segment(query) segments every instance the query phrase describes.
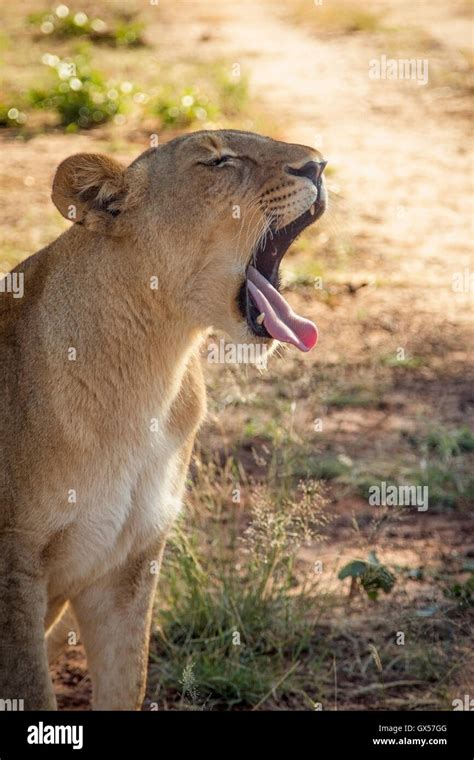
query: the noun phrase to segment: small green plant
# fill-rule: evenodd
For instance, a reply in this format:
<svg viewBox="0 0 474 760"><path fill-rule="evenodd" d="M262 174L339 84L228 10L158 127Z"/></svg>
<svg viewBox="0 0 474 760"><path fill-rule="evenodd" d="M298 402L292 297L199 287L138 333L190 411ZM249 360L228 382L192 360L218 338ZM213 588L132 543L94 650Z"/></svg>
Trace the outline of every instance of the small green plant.
<svg viewBox="0 0 474 760"><path fill-rule="evenodd" d="M200 709L201 705L201 696L197 686L194 671L194 664L192 660L187 663L183 669L182 676L179 682L182 686L181 701L182 706L187 706L191 709Z"/></svg>
<svg viewBox="0 0 474 760"><path fill-rule="evenodd" d="M472 432L467 426L451 429L440 426L433 427L423 435L408 435L407 439L416 451L421 451L423 459L419 467L407 474L408 479L415 484L428 486L429 492L430 507L445 508L451 509L469 504L474 496L474 481L470 459L474 448L474 436Z"/></svg>
<svg viewBox="0 0 474 760"><path fill-rule="evenodd" d="M42 59L43 63L51 68L52 85L45 89L32 89L29 93L29 99L32 107L56 112L60 118L60 124L70 130L87 129L116 118L123 113L127 96L134 90L130 82L117 83L106 79L100 71L92 69L88 58L84 55L79 55L72 59L59 59L56 55L45 54Z"/></svg>
<svg viewBox="0 0 474 760"><path fill-rule="evenodd" d="M195 84L182 88L174 88L170 85L162 88L151 102L149 108L152 114L158 116L163 127L178 128L185 128L200 123L214 121L223 117L233 117L244 108L248 97L248 84L245 76L234 76L223 66L218 65L211 68L203 78L198 77Z"/></svg>
<svg viewBox="0 0 474 760"><path fill-rule="evenodd" d="M151 112L159 117L163 127L171 127L182 128L190 126L196 122L204 122L216 117L218 111L216 106L210 102L208 98L196 87L187 87L177 93L170 89L164 90L155 100L150 107Z"/></svg>
<svg viewBox="0 0 474 760"><path fill-rule="evenodd" d="M462 609L468 608L474 605L474 573L464 582L458 582L442 590L446 598L457 602L458 606Z"/></svg>
<svg viewBox="0 0 474 760"><path fill-rule="evenodd" d="M0 127L21 127L27 122L27 114L16 104L0 102Z"/></svg>
<svg viewBox="0 0 474 760"><path fill-rule="evenodd" d="M387 594L391 591L396 581L395 577L385 565L381 564L377 557L375 551L370 551L367 561L359 560L354 560L345 565L338 574L338 579L343 580L349 577L351 578L351 593L357 588L357 583L362 587L371 601L376 601L380 590Z"/></svg>
<svg viewBox="0 0 474 760"><path fill-rule="evenodd" d="M58 39L72 37L79 37L94 43L102 43L119 47L133 47L144 45L143 31L144 25L138 22L131 22L125 18L113 24L97 17L90 17L83 11L72 12L66 5L62 4L50 12L29 14L28 19L29 24L40 29L41 34Z"/></svg>
<svg viewBox="0 0 474 760"><path fill-rule="evenodd" d="M450 431L442 429L433 430L427 435L425 443L428 450L436 453L446 460L451 457L474 451L474 434L466 425L464 427Z"/></svg>

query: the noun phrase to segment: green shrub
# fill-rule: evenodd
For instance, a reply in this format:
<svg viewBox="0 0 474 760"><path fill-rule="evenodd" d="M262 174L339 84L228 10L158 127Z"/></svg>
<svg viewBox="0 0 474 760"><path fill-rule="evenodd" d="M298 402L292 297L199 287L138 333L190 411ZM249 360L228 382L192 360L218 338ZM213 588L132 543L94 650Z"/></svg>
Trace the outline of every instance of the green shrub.
<svg viewBox="0 0 474 760"><path fill-rule="evenodd" d="M101 72L92 69L86 56L80 55L72 59L60 60L57 56L46 54L42 60L51 70L53 80L49 89L32 89L29 93L29 100L33 107L56 112L60 118L60 124L70 131L89 128L108 121L123 113L127 96L133 91L133 86L128 82L119 83L106 79Z"/></svg>
<svg viewBox="0 0 474 760"><path fill-rule="evenodd" d="M21 127L26 123L27 117L25 113L18 104L0 102L0 127Z"/></svg>
<svg viewBox="0 0 474 760"><path fill-rule="evenodd" d="M196 87L189 87L181 89L177 94L170 88L163 90L152 103L150 107L151 112L159 117L163 127L173 127L182 128L190 126L196 122L204 122L216 117L218 112L216 105L212 104L206 96Z"/></svg>
<svg viewBox="0 0 474 760"><path fill-rule="evenodd" d="M464 427L450 431L442 429L433 429L426 438L426 444L429 450L437 453L444 459L448 459L453 456L458 456L463 453L474 451L474 435L468 427Z"/></svg>
<svg viewBox="0 0 474 760"><path fill-rule="evenodd" d="M158 116L163 127L185 128L196 124L216 120L223 117L233 117L244 108L248 95L247 81L245 77L233 77L224 66L218 65L206 71L206 76L199 79L194 85L178 89L171 86L164 87L150 103L150 112L154 115Z"/></svg>
<svg viewBox="0 0 474 760"><path fill-rule="evenodd" d="M458 606L462 609L474 606L474 574L471 574L469 578L464 582L458 582L450 586L443 589L443 592L446 598L456 602Z"/></svg>
<svg viewBox="0 0 474 760"><path fill-rule="evenodd" d="M114 46L137 46L144 45L143 32L144 24L137 22L131 22L124 19L114 24L109 23L98 17L89 18L85 12L79 11L74 13L63 3L50 12L29 14L28 21L32 26L39 27L41 34L58 39L72 37L80 37L95 43L103 43Z"/></svg>

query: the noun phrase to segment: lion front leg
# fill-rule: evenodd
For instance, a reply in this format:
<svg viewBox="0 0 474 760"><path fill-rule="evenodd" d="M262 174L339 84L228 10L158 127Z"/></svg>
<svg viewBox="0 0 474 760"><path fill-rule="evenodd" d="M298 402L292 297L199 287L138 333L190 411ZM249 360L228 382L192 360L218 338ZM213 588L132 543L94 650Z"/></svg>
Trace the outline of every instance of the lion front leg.
<svg viewBox="0 0 474 760"><path fill-rule="evenodd" d="M14 545L5 535L0 537L0 703L3 709L9 709L10 700L22 703L25 710L56 710L56 703L48 669L44 632L44 626L46 610L46 583L42 575L40 558L36 556L31 547L23 547L17 537Z"/></svg>
<svg viewBox="0 0 474 760"><path fill-rule="evenodd" d="M122 567L111 571L78 594L71 602L81 633L93 687L93 710L140 710L145 692L150 629L153 601L158 572L165 542L161 540L154 549L130 560Z"/></svg>

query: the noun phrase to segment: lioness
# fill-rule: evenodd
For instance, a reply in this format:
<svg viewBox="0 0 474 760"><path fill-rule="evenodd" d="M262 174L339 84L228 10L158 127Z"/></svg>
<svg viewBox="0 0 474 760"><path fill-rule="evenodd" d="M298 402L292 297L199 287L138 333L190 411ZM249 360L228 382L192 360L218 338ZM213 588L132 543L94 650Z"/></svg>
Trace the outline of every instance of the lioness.
<svg viewBox="0 0 474 760"><path fill-rule="evenodd" d="M195 132L143 153L127 169L104 155L79 154L62 161L54 178L52 198L59 211L74 223L62 236L15 268L14 276L24 276L24 296L16 299L5 287L0 293L0 464L0 699L23 699L26 709L55 709L56 703L48 671L48 652L52 660L77 622L88 660L95 709L140 709L144 694L152 602L166 534L179 513L194 436L205 412L205 391L198 355L200 342L211 325L224 331L237 343L288 342L307 352L317 340L316 326L293 311L278 289L280 260L297 235L324 212L327 198L322 174L325 164L316 150L248 133L226 130Z"/></svg>

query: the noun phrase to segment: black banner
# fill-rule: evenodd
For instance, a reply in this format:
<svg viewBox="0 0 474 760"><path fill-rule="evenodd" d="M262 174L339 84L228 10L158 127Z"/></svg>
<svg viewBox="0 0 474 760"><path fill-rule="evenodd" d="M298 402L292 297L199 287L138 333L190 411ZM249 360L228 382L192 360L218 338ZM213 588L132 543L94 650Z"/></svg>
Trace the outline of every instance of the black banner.
<svg viewBox="0 0 474 760"><path fill-rule="evenodd" d="M285 747L300 753L301 749L325 760L329 751L350 753L350 757L397 758L449 758L453 760L472 760L474 753L472 713L468 712L306 712L191 712L148 712L126 713L72 712L52 713L0 712L0 760L16 760L21 757L95 757L100 748L127 757L142 756L145 747L158 756L163 750L184 752L190 750L221 755L227 751L247 753L261 749L266 756Z"/></svg>

